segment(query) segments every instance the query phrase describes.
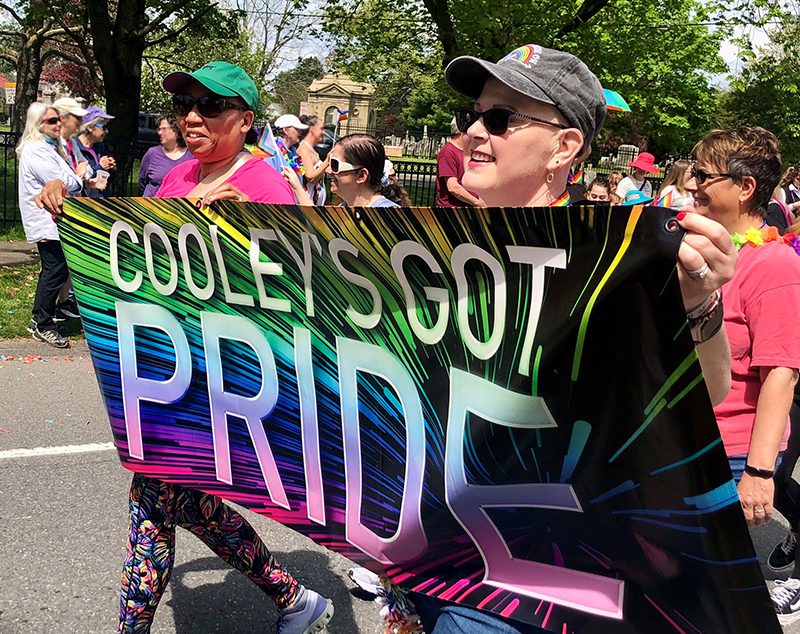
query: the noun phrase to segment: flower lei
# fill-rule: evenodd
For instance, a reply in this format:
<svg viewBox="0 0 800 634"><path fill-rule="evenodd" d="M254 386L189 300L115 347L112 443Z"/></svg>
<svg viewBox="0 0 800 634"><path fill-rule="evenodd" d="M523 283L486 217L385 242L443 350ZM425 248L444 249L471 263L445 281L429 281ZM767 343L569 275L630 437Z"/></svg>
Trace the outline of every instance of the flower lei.
<svg viewBox="0 0 800 634"><path fill-rule="evenodd" d="M768 226L760 229L750 228L743 234L739 233L735 233L730 236L737 249L741 249L745 244L751 244L754 246L760 246L768 242L781 242L793 248L796 254L800 255L800 238L794 233L788 233L781 235L776 227L772 226Z"/></svg>
<svg viewBox="0 0 800 634"><path fill-rule="evenodd" d="M276 145L281 153L287 165L292 168L301 179L301 183L304 175L304 167L300 158L296 151L288 147L287 146L282 138L278 137L276 139Z"/></svg>

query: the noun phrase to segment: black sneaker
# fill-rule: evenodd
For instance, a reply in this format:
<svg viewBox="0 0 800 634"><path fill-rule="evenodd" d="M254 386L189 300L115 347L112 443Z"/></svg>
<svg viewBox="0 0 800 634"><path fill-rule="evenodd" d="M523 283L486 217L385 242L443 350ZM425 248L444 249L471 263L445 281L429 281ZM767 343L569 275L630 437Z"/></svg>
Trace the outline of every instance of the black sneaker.
<svg viewBox="0 0 800 634"><path fill-rule="evenodd" d="M37 328L32 334L34 338L40 341L47 343L56 348L68 348L70 345L68 340L60 334L57 330L53 329L45 330L43 331Z"/></svg>
<svg viewBox="0 0 800 634"><path fill-rule="evenodd" d="M767 567L774 572L782 572L789 569L794 565L797 542L797 533L793 530L789 530L786 535L783 541L775 546L769 556L767 562Z"/></svg>
<svg viewBox="0 0 800 634"><path fill-rule="evenodd" d="M56 306L53 321L58 322L62 322L68 319L79 319L80 317L78 306L74 298L70 298Z"/></svg>
<svg viewBox="0 0 800 634"><path fill-rule="evenodd" d="M775 582L775 586L771 593L771 599L779 620L782 625L788 625L800 619L800 579L791 578L784 581L779 580Z"/></svg>
<svg viewBox="0 0 800 634"><path fill-rule="evenodd" d="M37 327L37 325L34 319L31 319L27 327L27 331L33 335Z"/></svg>

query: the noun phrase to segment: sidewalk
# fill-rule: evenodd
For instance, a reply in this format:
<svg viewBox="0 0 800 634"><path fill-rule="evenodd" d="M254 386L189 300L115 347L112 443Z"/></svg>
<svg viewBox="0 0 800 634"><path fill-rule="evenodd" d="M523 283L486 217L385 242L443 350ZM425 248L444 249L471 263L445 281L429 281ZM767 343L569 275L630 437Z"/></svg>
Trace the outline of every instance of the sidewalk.
<svg viewBox="0 0 800 634"><path fill-rule="evenodd" d="M0 266L13 266L23 264L33 264L39 261L38 253L35 244L30 244L23 240L16 240L14 241L0 241Z"/></svg>

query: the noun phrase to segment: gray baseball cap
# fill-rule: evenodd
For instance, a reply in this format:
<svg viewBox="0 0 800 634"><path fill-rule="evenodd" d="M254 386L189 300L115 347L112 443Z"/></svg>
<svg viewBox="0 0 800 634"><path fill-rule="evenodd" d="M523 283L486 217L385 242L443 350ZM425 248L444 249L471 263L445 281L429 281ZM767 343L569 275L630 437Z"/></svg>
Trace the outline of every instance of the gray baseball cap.
<svg viewBox="0 0 800 634"><path fill-rule="evenodd" d="M601 129L606 115L606 101L602 86L597 78L581 60L571 54L533 44L529 44L515 49L495 64L472 56L459 57L450 62L445 71L445 78L448 84L459 93L474 99L479 97L487 80L491 76L523 95L556 107L571 126L581 131L584 137L584 150L588 147Z"/></svg>

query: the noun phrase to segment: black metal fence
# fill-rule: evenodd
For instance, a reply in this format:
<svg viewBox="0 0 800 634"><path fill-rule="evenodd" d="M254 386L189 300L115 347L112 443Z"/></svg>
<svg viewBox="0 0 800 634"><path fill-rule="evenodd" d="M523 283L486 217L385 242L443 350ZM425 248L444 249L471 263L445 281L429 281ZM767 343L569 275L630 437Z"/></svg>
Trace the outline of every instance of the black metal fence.
<svg viewBox="0 0 800 634"><path fill-rule="evenodd" d="M2 152L2 162L0 162L0 194L2 194L2 214L0 218L0 230L7 231L13 227L21 224L18 200L18 178L17 159L15 151L20 135L16 133L0 133L0 148ZM114 196L139 196L138 169L141 159L151 144L140 142L108 142L106 149L107 153L116 157L119 170L108 186ZM430 206L434 204L436 167L434 163L405 161L398 159L393 163L401 185L408 191L414 205L419 206Z"/></svg>
<svg viewBox="0 0 800 634"><path fill-rule="evenodd" d="M398 160L393 162L395 172L401 185L406 189L414 206L433 206L435 201L435 194L436 164L429 162L411 162Z"/></svg>
<svg viewBox="0 0 800 634"><path fill-rule="evenodd" d="M394 161L393 151L397 152L396 156L408 157L424 159L435 159L439 151L449 139L449 134L441 132L428 132L428 130L409 130L402 133L380 128L348 127L344 121L339 128L339 136L358 133L363 134L370 134L380 140L387 149L387 154Z"/></svg>
<svg viewBox="0 0 800 634"><path fill-rule="evenodd" d="M0 229L5 231L21 223L18 202L18 182L17 159L15 151L19 138L18 133L0 133L0 147L2 151L2 162L0 166L0 192L2 196L2 215L0 219ZM116 196L139 196L138 171L140 160L151 144L140 142L108 142L107 153L116 157L119 168L115 178L109 184L111 193ZM393 159L394 166L399 182L406 189L414 206L433 206L435 197L436 164L430 161ZM587 166L585 171L589 174L604 175L613 170L629 172L630 168L612 163L605 162L597 166ZM664 176L662 172L647 178L652 182L655 192Z"/></svg>
<svg viewBox="0 0 800 634"><path fill-rule="evenodd" d="M0 147L2 151L2 174L0 174L0 191L2 195L2 224L1 229L5 231L20 223L18 196L18 179L16 149L20 134L7 132L0 134Z"/></svg>

